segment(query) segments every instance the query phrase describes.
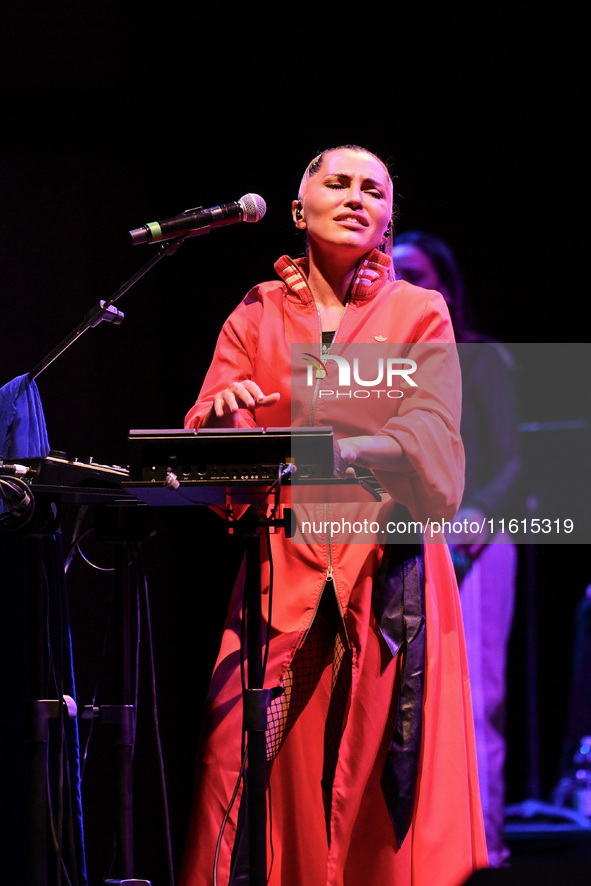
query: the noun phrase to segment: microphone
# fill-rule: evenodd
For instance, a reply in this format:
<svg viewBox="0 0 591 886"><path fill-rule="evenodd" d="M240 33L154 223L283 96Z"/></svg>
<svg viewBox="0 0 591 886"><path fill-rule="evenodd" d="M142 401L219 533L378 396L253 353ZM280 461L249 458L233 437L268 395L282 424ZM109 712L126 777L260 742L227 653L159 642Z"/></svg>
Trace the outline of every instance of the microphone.
<svg viewBox="0 0 591 886"><path fill-rule="evenodd" d="M243 221L251 223L259 221L266 214L266 204L262 197L256 194L246 194L238 201L227 203L204 210L200 207L188 210L175 217L160 221L152 222L129 232L133 245L158 242L176 238L196 236L207 233L213 228L232 224Z"/></svg>

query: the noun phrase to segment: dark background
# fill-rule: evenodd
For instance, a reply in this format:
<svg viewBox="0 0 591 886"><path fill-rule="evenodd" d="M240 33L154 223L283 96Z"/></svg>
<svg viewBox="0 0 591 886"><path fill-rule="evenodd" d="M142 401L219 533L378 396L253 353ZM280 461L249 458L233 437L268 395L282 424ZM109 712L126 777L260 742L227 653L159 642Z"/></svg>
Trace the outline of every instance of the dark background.
<svg viewBox="0 0 591 886"><path fill-rule="evenodd" d="M585 80L579 23L555 7L462 6L461 15L425 4L348 7L311 4L236 7L196 4L71 3L5 3L0 16L0 250L1 311L0 384L34 368L99 300L109 298L153 255L150 247L131 247L128 230L197 205L212 206L254 191L265 198L268 214L257 225L236 225L190 241L174 257L168 257L117 303L126 316L121 327L103 323L88 332L37 378L52 447L78 458L125 466L129 428L179 427L196 396L222 322L250 286L273 275L272 264L283 253L300 254L303 246L293 230L290 208L306 163L325 146L362 143L393 163L400 216L396 229L424 228L442 235L456 251L483 330L505 342L569 342L586 337L583 308L588 290L581 248ZM157 534L146 544L161 733L168 782L174 859L177 868L187 823L196 732L235 558L228 554L224 533L210 515L169 511L153 515ZM538 767L544 799L555 782L567 708L574 611L589 580L588 548L555 546L533 549L529 566L521 550L519 598L510 658L508 799L516 802L531 793L530 769ZM76 560L69 579L79 703L87 704L97 678L110 579ZM165 883L165 851L158 793L158 760L140 700L140 737L136 753L137 875ZM89 869L95 881L108 865L109 807L105 797L111 763L103 739L92 737L84 789ZM534 585L537 686L527 682L528 575ZM522 403L522 419L552 418L560 406L534 386L531 400ZM525 711L532 692L539 705L539 759L532 760ZM142 688L149 709L150 671L142 657ZM549 483L556 466L548 459Z"/></svg>

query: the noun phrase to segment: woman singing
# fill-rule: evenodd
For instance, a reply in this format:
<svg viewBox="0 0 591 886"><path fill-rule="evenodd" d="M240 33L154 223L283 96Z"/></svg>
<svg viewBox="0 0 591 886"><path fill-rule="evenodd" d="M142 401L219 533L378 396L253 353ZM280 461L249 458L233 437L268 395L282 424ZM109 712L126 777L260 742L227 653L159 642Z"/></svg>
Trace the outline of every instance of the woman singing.
<svg viewBox="0 0 591 886"><path fill-rule="evenodd" d="M348 470L370 473L379 481L380 501L369 504L372 532L331 531L362 505L327 501L295 506L300 529L294 540L277 531L261 542L263 635L269 638L264 686L274 690L267 717L268 801L268 862L271 886L458 886L487 862L477 777L469 684L457 586L446 543L434 527L453 519L462 498L464 461L459 429L461 401L458 364L448 309L439 293L394 280L391 264L393 185L387 167L376 155L354 145L323 151L307 168L292 207L293 222L307 237L306 257L293 260L284 255L274 266L279 278L253 288L225 322L198 400L186 418L186 427L331 426ZM240 788L232 804L242 762L241 623L244 571L234 589L204 717L194 804L181 880L182 886L211 886L215 867L218 885L249 882L242 849L244 812ZM376 354L375 366L403 366L395 387L377 386L367 366ZM341 366L353 366L359 389L339 390ZM398 543L404 516L421 535ZM316 372L296 355L315 359Z"/></svg>

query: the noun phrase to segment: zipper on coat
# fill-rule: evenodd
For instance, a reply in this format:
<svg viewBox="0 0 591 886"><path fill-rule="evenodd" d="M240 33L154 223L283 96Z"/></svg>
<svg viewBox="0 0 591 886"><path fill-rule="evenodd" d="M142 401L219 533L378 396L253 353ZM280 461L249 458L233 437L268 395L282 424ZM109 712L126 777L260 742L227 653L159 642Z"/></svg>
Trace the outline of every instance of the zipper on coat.
<svg viewBox="0 0 591 886"><path fill-rule="evenodd" d="M323 352L322 331L322 324L319 310L312 292L308 284L308 288L317 312L319 336L320 352L321 357L327 356L330 352L334 343L348 307L348 301L345 305L338 324L331 342L326 353ZM310 426L314 426L314 414L321 378L317 377L315 386L312 397L309 416L309 422Z"/></svg>
<svg viewBox="0 0 591 886"><path fill-rule="evenodd" d="M316 607L312 621L316 616L322 595L329 589L325 586L330 582L332 586L332 590L348 644L349 642L348 635L340 601L337 591L332 565L332 547L329 535L327 531L326 536L326 541L328 557L328 564L323 591ZM309 416L309 424L314 427L314 415L321 378L317 378L312 398ZM308 284L309 290L317 312L318 321L319 339L321 355L325 356L322 350L322 324L319 310L312 292ZM346 303L333 337L328 349L328 353L330 353L341 325L349 303ZM324 514L326 523L328 524L328 506L325 502L324 507Z"/></svg>

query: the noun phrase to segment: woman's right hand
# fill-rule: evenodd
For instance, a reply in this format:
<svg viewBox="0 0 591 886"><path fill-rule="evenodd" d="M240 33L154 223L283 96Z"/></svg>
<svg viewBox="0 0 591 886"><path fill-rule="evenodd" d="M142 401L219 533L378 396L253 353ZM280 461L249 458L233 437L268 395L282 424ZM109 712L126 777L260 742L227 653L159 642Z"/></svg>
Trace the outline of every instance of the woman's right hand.
<svg viewBox="0 0 591 886"><path fill-rule="evenodd" d="M231 384L215 396L209 418L206 423L209 427L237 427L239 410L243 408L253 410L257 408L273 405L279 400L280 395L277 391L266 396L254 381L247 379Z"/></svg>

